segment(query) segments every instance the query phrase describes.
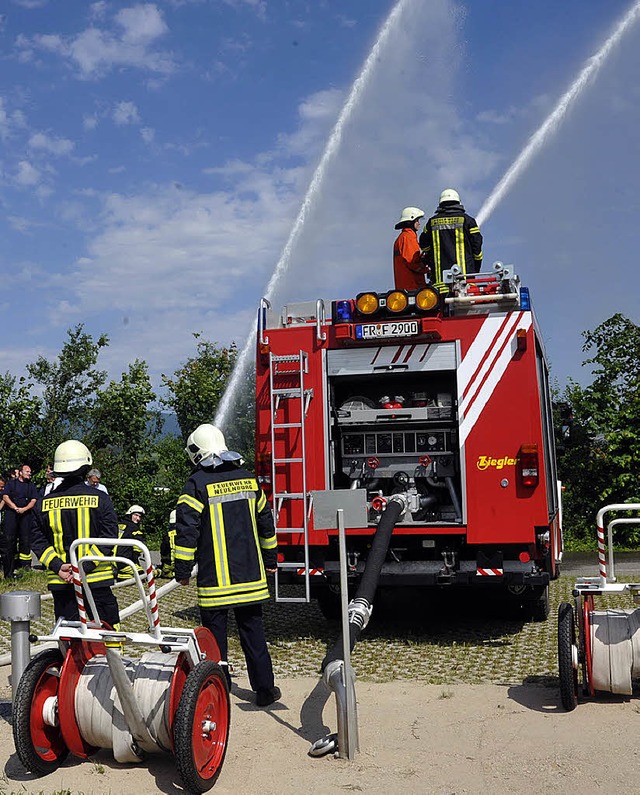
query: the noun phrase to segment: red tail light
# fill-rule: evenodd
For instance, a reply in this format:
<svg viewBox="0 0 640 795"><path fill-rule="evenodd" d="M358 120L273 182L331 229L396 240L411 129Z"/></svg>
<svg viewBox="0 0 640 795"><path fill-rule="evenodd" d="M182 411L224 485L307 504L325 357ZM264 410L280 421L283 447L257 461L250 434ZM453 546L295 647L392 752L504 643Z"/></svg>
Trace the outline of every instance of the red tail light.
<svg viewBox="0 0 640 795"><path fill-rule="evenodd" d="M522 486L533 487L538 486L539 480L539 472L538 449L536 444L523 444L520 449L519 456L519 472Z"/></svg>

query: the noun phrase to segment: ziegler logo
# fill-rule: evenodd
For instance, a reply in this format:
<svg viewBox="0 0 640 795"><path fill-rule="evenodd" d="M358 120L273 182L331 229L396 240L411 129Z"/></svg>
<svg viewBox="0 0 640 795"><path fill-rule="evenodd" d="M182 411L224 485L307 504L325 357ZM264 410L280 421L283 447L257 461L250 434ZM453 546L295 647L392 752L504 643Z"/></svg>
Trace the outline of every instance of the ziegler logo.
<svg viewBox="0 0 640 795"><path fill-rule="evenodd" d="M479 470L483 471L492 467L500 470L506 466L515 466L517 459L509 457L495 458L488 456L479 456L476 466Z"/></svg>

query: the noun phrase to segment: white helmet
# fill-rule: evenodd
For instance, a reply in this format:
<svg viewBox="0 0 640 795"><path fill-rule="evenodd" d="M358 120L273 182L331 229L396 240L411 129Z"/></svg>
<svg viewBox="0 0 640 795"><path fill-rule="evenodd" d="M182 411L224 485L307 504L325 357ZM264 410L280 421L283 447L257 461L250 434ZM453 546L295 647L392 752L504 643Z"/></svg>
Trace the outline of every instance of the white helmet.
<svg viewBox="0 0 640 795"><path fill-rule="evenodd" d="M223 452L227 452L227 447L223 433L218 428L211 424L205 423L197 427L190 435L187 440L187 444L185 451L194 465L198 465L203 459L207 459L214 456L218 456Z"/></svg>
<svg viewBox="0 0 640 795"><path fill-rule="evenodd" d="M76 473L84 467L90 467L92 463L92 457L90 451L82 442L75 440L68 440L57 446L54 455L54 462L53 473L57 476L64 476Z"/></svg>
<svg viewBox="0 0 640 795"><path fill-rule="evenodd" d="M176 524L177 518L176 509L174 509L170 512L169 519L169 524L173 525Z"/></svg>
<svg viewBox="0 0 640 795"><path fill-rule="evenodd" d="M407 207L402 210L400 221L395 225L395 229L400 229L405 223L410 222L416 221L420 218L424 217L425 213L420 208L414 207Z"/></svg>
<svg viewBox="0 0 640 795"><path fill-rule="evenodd" d="M439 203L448 202L460 202L460 198L459 193L454 189L448 188L443 190L440 196Z"/></svg>
<svg viewBox="0 0 640 795"><path fill-rule="evenodd" d="M145 511L143 507L139 505L135 504L131 506L130 506L126 513L126 515L130 515L136 513L140 514L141 515L145 515Z"/></svg>

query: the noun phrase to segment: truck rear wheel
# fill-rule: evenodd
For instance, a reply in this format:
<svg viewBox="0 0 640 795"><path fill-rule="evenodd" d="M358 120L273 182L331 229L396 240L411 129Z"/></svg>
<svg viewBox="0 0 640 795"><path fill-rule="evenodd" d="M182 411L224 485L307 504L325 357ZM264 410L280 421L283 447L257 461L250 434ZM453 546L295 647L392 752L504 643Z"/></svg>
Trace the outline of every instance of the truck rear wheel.
<svg viewBox="0 0 640 795"><path fill-rule="evenodd" d="M532 621L536 622L540 622L544 621L548 618L550 610L549 595L549 585L541 587L539 586L532 586L525 599L525 609Z"/></svg>

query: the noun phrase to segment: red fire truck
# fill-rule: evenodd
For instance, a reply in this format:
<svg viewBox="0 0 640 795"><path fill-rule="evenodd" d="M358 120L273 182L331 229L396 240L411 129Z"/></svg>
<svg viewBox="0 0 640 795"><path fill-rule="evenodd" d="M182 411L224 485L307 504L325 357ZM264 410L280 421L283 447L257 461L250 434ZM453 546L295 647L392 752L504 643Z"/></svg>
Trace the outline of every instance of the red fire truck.
<svg viewBox="0 0 640 795"><path fill-rule="evenodd" d="M281 601L307 601L316 596L325 614L334 612L339 578L337 509L344 508L349 576L355 587L365 568L368 548L390 496L403 493L407 507L394 529L379 583L383 587L467 586L502 588L537 620L548 616L548 584L556 576L563 549L547 361L528 293L511 267L495 263L492 272L465 276L455 267L445 275L449 292L441 294L429 286L419 291L362 292L354 298L289 304L276 313L264 298L259 311L256 383L257 390L256 455L258 477L273 506L280 548L275 597ZM285 583L303 584L304 597L285 596Z"/></svg>

